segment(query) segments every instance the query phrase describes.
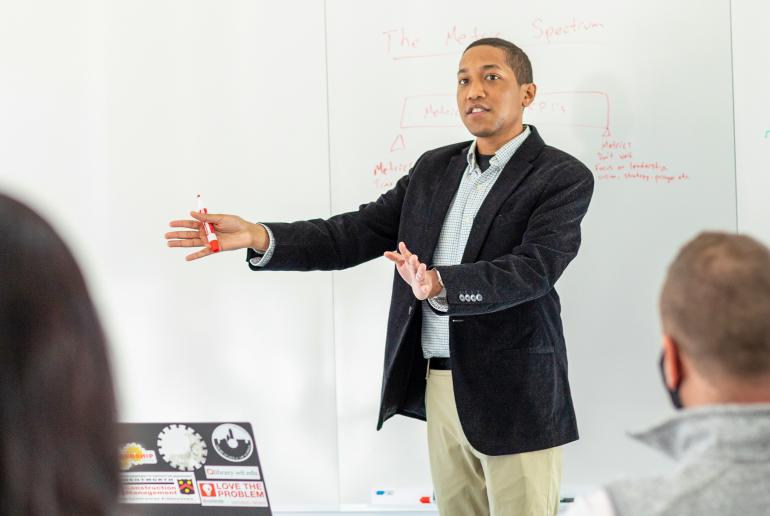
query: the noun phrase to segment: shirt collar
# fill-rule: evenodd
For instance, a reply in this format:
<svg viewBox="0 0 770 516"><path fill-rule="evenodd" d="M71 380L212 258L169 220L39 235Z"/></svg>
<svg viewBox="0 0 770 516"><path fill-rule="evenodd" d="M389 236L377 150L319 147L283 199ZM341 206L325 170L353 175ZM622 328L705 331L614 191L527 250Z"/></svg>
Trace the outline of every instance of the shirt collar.
<svg viewBox="0 0 770 516"><path fill-rule="evenodd" d="M505 167L516 151L524 142L531 132L530 126L525 125L522 133L515 137L500 148L490 160L490 168L493 167L501 169ZM477 140L474 140L469 149L466 156L468 165L471 170L475 170L477 167L475 151L477 146Z"/></svg>
<svg viewBox="0 0 770 516"><path fill-rule="evenodd" d="M643 432L631 433L631 437L651 447L659 450L675 460L685 460L691 457L719 457L745 461L770 460L770 404L737 404L733 405L715 405L684 409L668 420Z"/></svg>

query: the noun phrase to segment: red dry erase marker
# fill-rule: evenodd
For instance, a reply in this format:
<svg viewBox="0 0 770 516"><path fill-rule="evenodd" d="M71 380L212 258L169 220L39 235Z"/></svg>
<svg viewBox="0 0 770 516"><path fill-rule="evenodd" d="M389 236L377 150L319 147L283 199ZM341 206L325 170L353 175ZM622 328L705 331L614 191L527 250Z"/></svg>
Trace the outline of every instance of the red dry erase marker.
<svg viewBox="0 0 770 516"><path fill-rule="evenodd" d="M220 251L220 248L216 234L215 234L213 225L209 222L204 223L204 228L211 251L216 253ZM199 213L208 214L207 209L203 206L203 202L199 193L197 196L197 209Z"/></svg>

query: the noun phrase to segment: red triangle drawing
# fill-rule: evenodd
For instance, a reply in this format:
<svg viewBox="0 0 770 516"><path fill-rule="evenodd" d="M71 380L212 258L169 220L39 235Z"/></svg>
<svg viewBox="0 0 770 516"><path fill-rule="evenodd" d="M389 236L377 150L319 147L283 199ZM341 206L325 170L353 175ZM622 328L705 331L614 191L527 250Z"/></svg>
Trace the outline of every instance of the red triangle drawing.
<svg viewBox="0 0 770 516"><path fill-rule="evenodd" d="M393 152L397 150L401 150L405 149L405 144L404 140L403 135L399 134L394 140L392 144L391 143L390 151Z"/></svg>

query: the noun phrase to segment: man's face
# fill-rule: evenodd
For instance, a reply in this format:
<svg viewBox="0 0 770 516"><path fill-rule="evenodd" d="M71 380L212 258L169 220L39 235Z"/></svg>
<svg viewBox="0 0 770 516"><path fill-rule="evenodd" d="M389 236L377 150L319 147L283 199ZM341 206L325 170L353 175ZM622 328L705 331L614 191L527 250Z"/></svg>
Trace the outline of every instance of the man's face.
<svg viewBox="0 0 770 516"><path fill-rule="evenodd" d="M513 137L522 120L523 106L529 104L534 96L534 85L520 85L513 70L508 66L504 50L490 46L482 45L471 48L464 53L460 62L457 80L457 103L464 124L471 134L479 138Z"/></svg>

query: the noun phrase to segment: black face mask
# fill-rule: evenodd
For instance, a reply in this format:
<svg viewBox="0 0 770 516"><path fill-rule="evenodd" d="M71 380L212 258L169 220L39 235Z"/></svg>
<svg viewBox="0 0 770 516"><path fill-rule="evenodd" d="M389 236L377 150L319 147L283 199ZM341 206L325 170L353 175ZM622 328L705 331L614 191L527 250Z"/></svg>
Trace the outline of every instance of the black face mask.
<svg viewBox="0 0 770 516"><path fill-rule="evenodd" d="M664 352L661 352L659 363L660 372L662 379L664 387L668 393L671 400L672 405L678 410L683 408L679 392L679 385L677 385L675 389L670 389L666 380L664 365Z"/></svg>

